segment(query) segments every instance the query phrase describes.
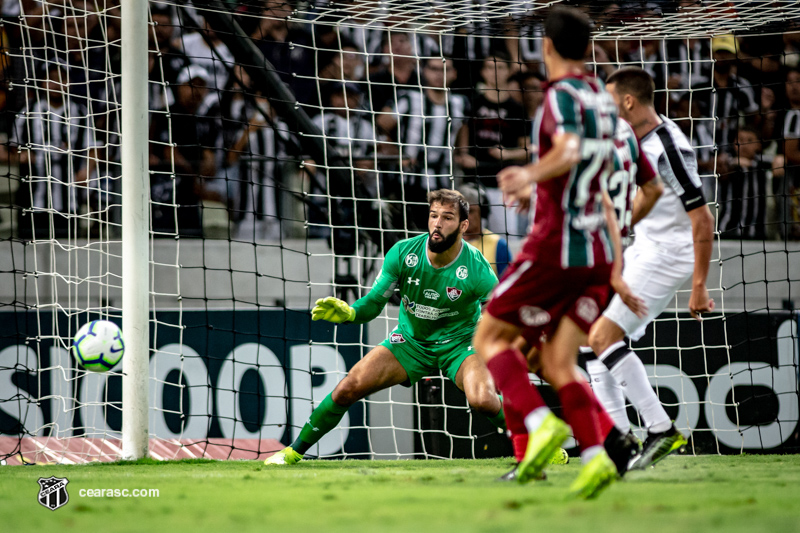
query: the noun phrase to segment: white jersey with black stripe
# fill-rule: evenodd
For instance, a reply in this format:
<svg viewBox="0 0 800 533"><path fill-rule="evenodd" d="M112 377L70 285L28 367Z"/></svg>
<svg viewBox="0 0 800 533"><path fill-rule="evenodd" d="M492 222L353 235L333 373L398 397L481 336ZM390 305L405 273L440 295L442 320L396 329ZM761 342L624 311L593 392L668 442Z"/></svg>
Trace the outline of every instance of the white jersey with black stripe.
<svg viewBox="0 0 800 533"><path fill-rule="evenodd" d="M654 245L676 254L693 257L692 224L687 212L704 205L705 201L702 191L695 154L689 141L677 125L666 117L661 116L662 123L642 138L640 144L650 163L661 177L664 184L664 191L648 215L635 226L635 245Z"/></svg>

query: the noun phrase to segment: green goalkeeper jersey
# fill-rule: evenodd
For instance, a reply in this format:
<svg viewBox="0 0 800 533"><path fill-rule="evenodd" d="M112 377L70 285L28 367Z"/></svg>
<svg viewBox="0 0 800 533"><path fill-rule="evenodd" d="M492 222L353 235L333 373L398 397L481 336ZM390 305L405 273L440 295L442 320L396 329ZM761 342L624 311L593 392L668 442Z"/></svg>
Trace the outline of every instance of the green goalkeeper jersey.
<svg viewBox="0 0 800 533"><path fill-rule="evenodd" d="M370 292L352 305L356 312L354 323L366 323L377 317L397 287L402 301L398 327L393 334L392 342L408 342L423 350L432 350L471 338L481 314L481 304L487 301L497 281L494 271L478 249L462 240L461 252L453 262L441 268L433 268L427 256L427 233L400 241L392 247L386 255L384 263Z"/></svg>

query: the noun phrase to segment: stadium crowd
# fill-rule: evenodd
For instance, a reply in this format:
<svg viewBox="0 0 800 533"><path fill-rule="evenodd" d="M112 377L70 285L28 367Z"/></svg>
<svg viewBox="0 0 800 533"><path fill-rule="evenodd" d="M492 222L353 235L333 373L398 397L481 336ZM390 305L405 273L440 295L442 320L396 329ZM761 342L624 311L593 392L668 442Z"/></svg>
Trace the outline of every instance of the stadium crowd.
<svg viewBox="0 0 800 533"><path fill-rule="evenodd" d="M367 217L359 206L381 203L383 221L364 222L411 229L425 228L426 191L469 182L477 186L487 229L505 236L524 235L526 221L504 206L495 175L503 168L530 160L537 147L529 132L543 98L544 68L541 59L541 21L535 17L463 26L456 34L417 33L399 23L391 30L368 19L369 3L353 0L347 11L351 24L331 24L342 12L323 12L314 25L290 15L296 6L287 2L242 2L237 8L245 31L337 153L325 161L313 161L302 148L294 127L276 111L223 41L195 11L151 2L150 53L150 157L154 231L208 237L209 219L222 217L233 238L271 240L280 238L288 199L301 197L311 237L328 237L332 222ZM712 39L595 40L587 67L602 79L624 64L644 67L656 81L656 109L676 122L695 145L706 197L716 204L717 225L722 239L800 239L800 29L794 33L744 37L723 34ZM107 61L116 73L121 63L112 48L98 45L119 38L119 20L112 9L94 13L93 3L73 0L70 8L49 8L38 1L4 2L2 16L10 20L25 12L26 32L18 24L5 26L2 91L4 156L18 162L23 183L12 200L19 214L18 235L68 231L67 219L29 208L48 208L61 213L78 212L94 202L104 176L119 175L119 79L104 75ZM665 10L685 2L611 2L587 9L597 24L610 22L626 13ZM347 191L326 170L343 159L355 178ZM366 200L346 214L348 202L330 199L354 197ZM32 77L38 81L26 91L11 90ZM99 185L84 189L69 186L70 181ZM28 145L51 147L27 151Z"/></svg>

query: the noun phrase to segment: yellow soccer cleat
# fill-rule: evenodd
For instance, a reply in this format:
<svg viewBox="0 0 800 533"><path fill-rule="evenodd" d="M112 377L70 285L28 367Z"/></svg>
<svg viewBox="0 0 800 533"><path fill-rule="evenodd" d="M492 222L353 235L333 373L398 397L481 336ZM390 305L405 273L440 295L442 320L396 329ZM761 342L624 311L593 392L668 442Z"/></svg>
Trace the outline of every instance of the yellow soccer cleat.
<svg viewBox="0 0 800 533"><path fill-rule="evenodd" d="M652 466L674 452L679 450L687 444L687 440L679 430L678 431L673 424L667 431L660 433L652 433L648 432L648 436L643 447L641 452L630 461L628 468L630 470L643 470L648 466Z"/></svg>
<svg viewBox="0 0 800 533"><path fill-rule="evenodd" d="M595 497L617 479L617 469L614 463L610 458L605 450L603 450L585 465L584 465L577 478L570 487L570 494L575 497L585 499L590 499Z"/></svg>
<svg viewBox="0 0 800 533"><path fill-rule="evenodd" d="M279 465L293 465L299 462L303 459L303 455L295 451L291 447L287 447L272 455L264 461L264 464L268 466Z"/></svg>
<svg viewBox="0 0 800 533"><path fill-rule="evenodd" d="M555 455L559 453L560 447L570 434L568 425L550 412L545 418L541 425L534 433L530 434L525 455L519 466L517 478L518 483L525 483L540 478L541 473Z"/></svg>

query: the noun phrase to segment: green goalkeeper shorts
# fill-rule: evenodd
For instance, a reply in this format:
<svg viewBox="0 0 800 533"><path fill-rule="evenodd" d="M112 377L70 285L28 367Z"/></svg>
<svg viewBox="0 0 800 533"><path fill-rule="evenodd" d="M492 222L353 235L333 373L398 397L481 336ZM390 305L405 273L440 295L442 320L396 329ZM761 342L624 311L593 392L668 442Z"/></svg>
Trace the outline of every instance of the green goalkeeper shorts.
<svg viewBox="0 0 800 533"><path fill-rule="evenodd" d="M431 350L424 350L414 343L406 341L401 333L393 332L390 337L379 344L390 350L407 373L409 380L401 384L409 387L424 377L434 375L439 370L454 383L456 383L456 375L464 360L475 352L471 338L461 342L456 341L451 345L441 345Z"/></svg>

